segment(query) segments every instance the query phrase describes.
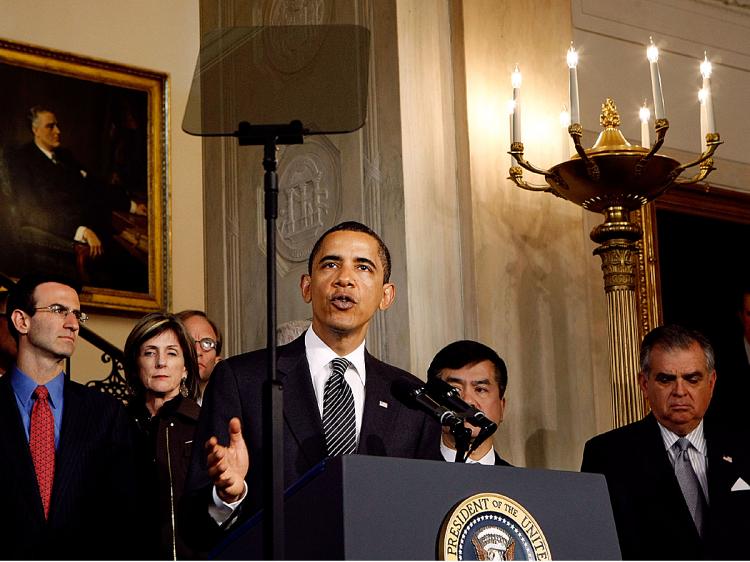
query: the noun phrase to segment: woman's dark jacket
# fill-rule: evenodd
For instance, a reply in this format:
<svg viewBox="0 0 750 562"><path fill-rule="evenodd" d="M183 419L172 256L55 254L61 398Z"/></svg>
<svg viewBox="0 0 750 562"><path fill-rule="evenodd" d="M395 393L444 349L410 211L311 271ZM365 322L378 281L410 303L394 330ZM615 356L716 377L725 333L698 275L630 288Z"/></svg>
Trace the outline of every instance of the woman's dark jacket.
<svg viewBox="0 0 750 562"><path fill-rule="evenodd" d="M128 406L128 410L137 427L138 439L138 462L142 493L141 503L146 542L144 552L146 558L167 559L192 559L201 555L188 548L181 534L176 515L177 508L184 489L200 407L194 400L178 396L164 403L155 416L151 417L143 402L133 399Z"/></svg>

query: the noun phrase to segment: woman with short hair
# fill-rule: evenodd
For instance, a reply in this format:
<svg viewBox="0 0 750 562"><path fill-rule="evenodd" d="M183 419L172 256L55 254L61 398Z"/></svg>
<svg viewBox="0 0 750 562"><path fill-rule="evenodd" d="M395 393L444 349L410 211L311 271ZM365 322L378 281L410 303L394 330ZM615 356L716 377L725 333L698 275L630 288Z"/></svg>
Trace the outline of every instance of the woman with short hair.
<svg viewBox="0 0 750 562"><path fill-rule="evenodd" d="M200 409L195 400L198 382L198 366L194 344L182 323L172 314L158 312L145 315L133 329L127 339L124 351L124 370L131 394L127 408L138 430L139 463L142 481L145 522L144 527L148 536L144 554L148 557L163 559L183 559L196 557L180 536L176 513L178 503L184 489L194 434Z"/></svg>

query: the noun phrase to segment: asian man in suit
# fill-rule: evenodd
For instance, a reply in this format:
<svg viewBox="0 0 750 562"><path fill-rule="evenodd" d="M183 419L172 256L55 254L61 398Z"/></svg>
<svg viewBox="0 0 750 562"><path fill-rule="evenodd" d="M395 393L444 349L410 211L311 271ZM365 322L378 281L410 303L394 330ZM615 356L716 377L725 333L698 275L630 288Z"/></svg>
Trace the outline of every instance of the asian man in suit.
<svg viewBox="0 0 750 562"><path fill-rule="evenodd" d="M390 307L395 297L395 287L390 281L391 259L387 248L378 235L360 222L344 222L323 233L309 255L308 272L301 277L301 297L312 306L312 326L301 337L278 349L278 376L284 387L284 481L288 486L326 457L351 453L439 460L440 425L425 414L402 405L391 395L391 386L398 378L419 382L413 375L376 359L365 349L365 335L375 313ZM204 517L200 529L218 531L217 525L232 525L236 515L249 516L261 507L263 445L262 441L261 388L266 376L266 350L231 357L218 364L207 387L195 441L206 445L205 451L195 447L189 477L185 513ZM347 414L336 418L336 405Z"/></svg>
<svg viewBox="0 0 750 562"><path fill-rule="evenodd" d="M77 291L64 280L48 275L21 278L9 295L6 314L10 330L19 345L16 363L0 380L0 514L0 550L5 559L96 559L137 557L137 541L132 540L136 511L131 428L122 406L116 399L72 381L64 371L65 360L74 353L80 325L87 317L81 312Z"/></svg>
<svg viewBox="0 0 750 562"><path fill-rule="evenodd" d="M468 340L459 340L446 346L436 354L428 369L428 379L439 378L458 389L463 400L481 411L491 420L499 425L503 420L506 401L505 394L508 382L508 374L505 362L493 349L479 342ZM496 451L491 438L487 438L469 456L465 462L489 465L510 466ZM449 462L454 462L457 454L455 438L448 427L444 427L440 447L443 458ZM479 428L466 424L472 430L472 439L476 438Z"/></svg>
<svg viewBox="0 0 750 562"><path fill-rule="evenodd" d="M657 327L645 337L641 345L639 385L652 411L641 420L595 437L585 444L582 471L605 474L622 553L624 559L719 559L748 557L742 539L750 527L750 461L747 435L734 434L703 419L711 399L716 379L713 347L702 334L676 325Z"/></svg>

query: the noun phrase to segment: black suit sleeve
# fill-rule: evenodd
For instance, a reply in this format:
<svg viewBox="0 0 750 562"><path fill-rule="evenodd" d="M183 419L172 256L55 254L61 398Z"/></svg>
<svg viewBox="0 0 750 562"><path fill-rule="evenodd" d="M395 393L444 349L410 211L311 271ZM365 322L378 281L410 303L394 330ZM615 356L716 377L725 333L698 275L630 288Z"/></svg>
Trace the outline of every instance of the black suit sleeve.
<svg viewBox="0 0 750 562"><path fill-rule="evenodd" d="M215 367L206 389L195 435L185 491L179 507L181 524L187 530L186 535L194 548L202 550L211 550L222 537L222 530L211 517L208 512L208 506L212 504L213 484L207 473L207 456L204 443L212 436L216 436L220 444L224 445L228 444L228 424L232 417L240 418L244 438L249 451L252 440L248 434L250 421L244 416L237 377L232 367L232 361L222 361ZM231 521L235 519L244 512L242 504L233 515ZM251 457L249 470L257 470ZM251 494L249 489L248 496L243 503L247 503Z"/></svg>

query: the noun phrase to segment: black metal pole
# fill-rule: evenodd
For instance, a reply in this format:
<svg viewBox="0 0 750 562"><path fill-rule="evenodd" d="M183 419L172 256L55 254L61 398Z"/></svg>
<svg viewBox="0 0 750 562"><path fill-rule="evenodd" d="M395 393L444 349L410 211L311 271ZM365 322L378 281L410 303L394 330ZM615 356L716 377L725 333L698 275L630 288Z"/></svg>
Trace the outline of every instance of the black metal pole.
<svg viewBox="0 0 750 562"><path fill-rule="evenodd" d="M267 137L264 146L264 196L266 227L267 273L267 376L263 391L264 417L263 423L264 441L264 511L263 515L264 557L269 560L284 560L284 512L283 493L284 489L283 474L283 387L277 379L276 360L276 258L276 219L278 215L278 194L276 148L277 136Z"/></svg>

